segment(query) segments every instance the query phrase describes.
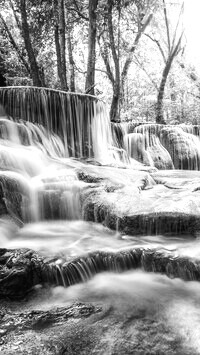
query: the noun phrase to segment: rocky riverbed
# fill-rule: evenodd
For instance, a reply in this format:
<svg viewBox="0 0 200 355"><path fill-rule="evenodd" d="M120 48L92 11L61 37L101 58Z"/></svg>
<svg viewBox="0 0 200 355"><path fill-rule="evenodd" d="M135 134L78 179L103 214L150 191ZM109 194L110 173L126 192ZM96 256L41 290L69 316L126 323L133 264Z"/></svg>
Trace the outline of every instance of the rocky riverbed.
<svg viewBox="0 0 200 355"><path fill-rule="evenodd" d="M0 348L2 354L164 354L200 354L198 331L200 317L199 292L199 262L200 258L198 254L200 173L174 170L161 172L141 165L136 169L102 166L71 160L63 160L55 175L42 174L41 179L48 192L48 202L51 209L51 217L54 217L54 206L59 204L69 186L64 184L69 176L73 180L75 175L82 185L75 189L75 196L80 195L80 215L88 222L62 222L62 211L55 210L58 220L45 232L41 223L34 233L34 225L23 221L24 209L30 198L30 187L15 175L3 173L0 178L3 183L1 229L3 248L0 252L0 287L1 299ZM104 227L93 226L93 221L102 223ZM58 221L64 225L62 231ZM43 223L49 218L44 216ZM161 238L159 234L166 235ZM118 232L113 232L108 227Z"/></svg>

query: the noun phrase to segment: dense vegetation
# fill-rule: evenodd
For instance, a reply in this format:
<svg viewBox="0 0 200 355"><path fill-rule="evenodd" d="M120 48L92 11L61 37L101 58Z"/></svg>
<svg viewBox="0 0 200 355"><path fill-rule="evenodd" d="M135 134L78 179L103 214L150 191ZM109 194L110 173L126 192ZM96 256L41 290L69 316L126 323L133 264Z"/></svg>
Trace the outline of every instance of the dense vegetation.
<svg viewBox="0 0 200 355"><path fill-rule="evenodd" d="M110 105L110 117L113 121L130 119L163 122L187 122L198 123L199 109L199 94L200 82L195 70L185 59L185 50L186 42L182 18L183 12L182 0L174 3L167 0L43 0L0 0L0 74L6 77L6 85L27 85L42 86L74 92L82 92L99 96Z"/></svg>

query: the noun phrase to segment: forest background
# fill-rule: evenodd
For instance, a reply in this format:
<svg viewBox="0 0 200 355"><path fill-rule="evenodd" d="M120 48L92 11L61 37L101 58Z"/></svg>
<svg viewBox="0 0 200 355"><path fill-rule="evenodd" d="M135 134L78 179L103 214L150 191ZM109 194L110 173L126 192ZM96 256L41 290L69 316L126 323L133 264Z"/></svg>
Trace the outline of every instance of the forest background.
<svg viewBox="0 0 200 355"><path fill-rule="evenodd" d="M200 78L195 66L190 63L186 54L187 40L184 29L184 4L182 0L171 1L167 0L46 0L0 0L0 74L4 78L6 86L27 85L42 86L65 91L85 93L95 95L106 102L109 107L111 121L133 120L137 122L178 123L185 123L200 124Z"/></svg>

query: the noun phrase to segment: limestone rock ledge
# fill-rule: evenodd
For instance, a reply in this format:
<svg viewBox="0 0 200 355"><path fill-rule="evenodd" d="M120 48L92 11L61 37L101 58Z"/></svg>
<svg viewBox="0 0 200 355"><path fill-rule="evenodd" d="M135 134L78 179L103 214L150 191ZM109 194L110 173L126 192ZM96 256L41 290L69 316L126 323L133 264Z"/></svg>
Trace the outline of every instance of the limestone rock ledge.
<svg viewBox="0 0 200 355"><path fill-rule="evenodd" d="M83 171L79 171L79 178L91 182L93 178L93 185L81 191L82 211L82 215L85 220L93 221L102 223L112 229L116 229L123 233L133 235L148 234L152 235L157 234L183 234L183 233L195 235L199 233L200 227L200 171L179 171L175 170L154 172L150 174L146 172L123 169L123 180L120 180L118 171L114 175L114 169L92 168L87 168ZM99 180L95 179L99 175Z"/></svg>
<svg viewBox="0 0 200 355"><path fill-rule="evenodd" d="M39 284L44 285L63 286L68 287L78 283L85 282L101 272L116 272L121 273L129 270L140 269L147 271L164 274L171 278L177 277L186 280L190 280L200 281L200 260L186 255L182 256L177 255L172 252L164 251L160 251L155 248L150 249L144 248L133 248L131 249L123 249L115 252L101 251L96 251L76 257L58 264L57 260L46 260L33 251L25 249L15 250L0 249L0 297L8 297L12 299L23 298L34 286Z"/></svg>

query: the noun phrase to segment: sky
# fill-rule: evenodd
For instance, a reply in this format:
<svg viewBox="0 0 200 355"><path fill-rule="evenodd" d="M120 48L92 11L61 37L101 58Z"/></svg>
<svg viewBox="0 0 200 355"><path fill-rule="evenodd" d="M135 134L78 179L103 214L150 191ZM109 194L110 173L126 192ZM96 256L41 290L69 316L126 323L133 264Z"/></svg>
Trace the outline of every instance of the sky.
<svg viewBox="0 0 200 355"><path fill-rule="evenodd" d="M185 5L184 6L184 18L183 18L185 30L185 34L187 41L186 53L188 60L196 66L197 66L198 71L200 72L200 0L184 0Z"/></svg>

